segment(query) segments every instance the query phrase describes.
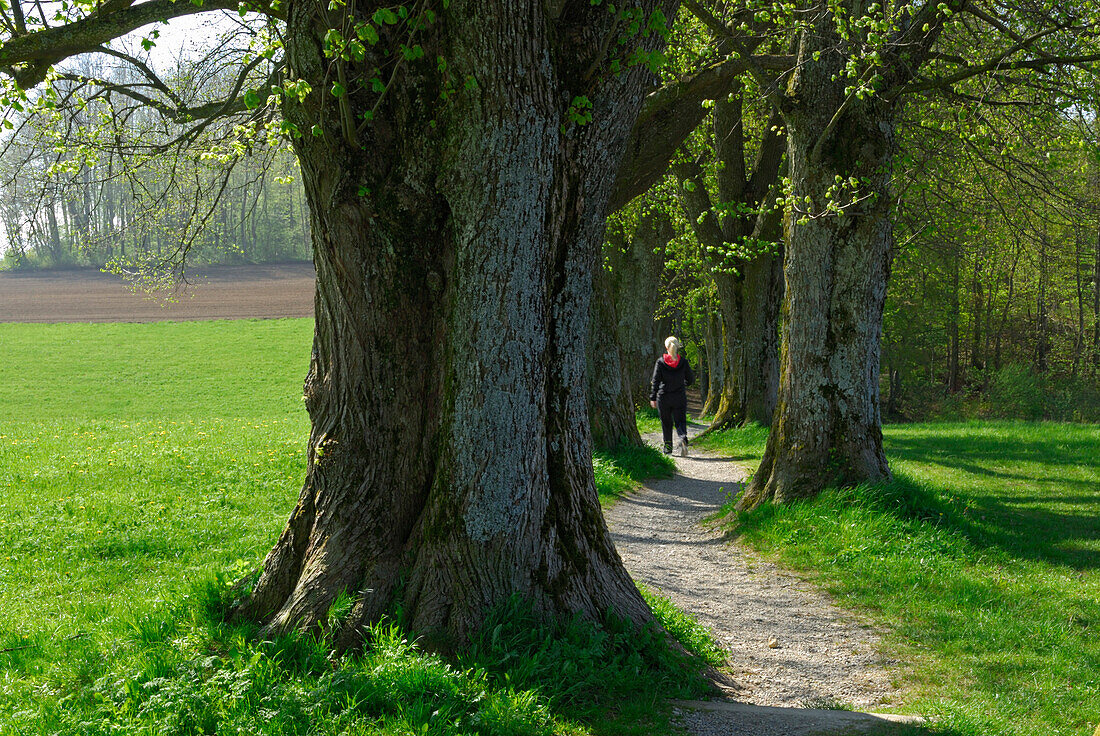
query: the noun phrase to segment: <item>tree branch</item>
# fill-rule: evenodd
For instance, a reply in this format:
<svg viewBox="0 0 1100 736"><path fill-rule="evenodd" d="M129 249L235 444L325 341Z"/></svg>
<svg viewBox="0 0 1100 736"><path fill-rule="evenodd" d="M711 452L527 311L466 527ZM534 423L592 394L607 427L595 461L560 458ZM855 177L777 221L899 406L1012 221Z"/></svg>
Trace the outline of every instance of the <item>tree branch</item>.
<svg viewBox="0 0 1100 736"><path fill-rule="evenodd" d="M256 58L239 71L232 89L224 99L212 101L196 106L187 106L158 79L149 86L166 93L173 104L168 104L141 91L137 87L72 73L60 73L59 77L79 84L98 87L103 92L120 94L155 110L163 117L175 122L203 121L200 128L189 131L184 135L192 135L202 130L214 119L247 109L241 94L250 73L267 59L261 56ZM277 66L262 84L267 89L278 81L283 70Z"/></svg>
<svg viewBox="0 0 1100 736"><path fill-rule="evenodd" d="M730 58L711 65L676 83L669 84L648 95L630 136L611 196L610 211L615 211L646 191L663 177L677 148L703 120L707 112L702 103L727 93L738 77L747 72L752 63L762 68L787 70L794 65L794 56L759 55L749 58Z"/></svg>
<svg viewBox="0 0 1100 736"><path fill-rule="evenodd" d="M168 85L164 83L154 71L143 61L129 54L107 47L99 47L98 52L119 58L138 70L150 83L154 87L167 96L177 108L185 106L183 102ZM127 3L128 0L121 0Z"/></svg>
<svg viewBox="0 0 1100 736"><path fill-rule="evenodd" d="M103 44L149 24L209 11L235 9L241 4L239 0L207 0L201 6L184 0L152 0L105 13L95 12L85 18L60 26L47 28L12 38L0 45L0 71L12 76L22 88L32 87L43 81L51 66L71 56L99 50Z"/></svg>
<svg viewBox="0 0 1100 736"><path fill-rule="evenodd" d="M25 18L21 5L21 0L12 0L11 6L15 22L15 27L19 34L26 34L27 30Z"/></svg>
<svg viewBox="0 0 1100 736"><path fill-rule="evenodd" d="M892 90L887 96L891 98L905 94L909 94L936 89L949 89L961 81L993 71L1026 69L1037 70L1048 68L1052 66L1075 66L1081 64L1100 62L1100 53L1076 56L1055 56L1044 54L1043 58L1022 60L1011 62L1002 62L1003 54L985 64L970 66L950 76L913 82Z"/></svg>

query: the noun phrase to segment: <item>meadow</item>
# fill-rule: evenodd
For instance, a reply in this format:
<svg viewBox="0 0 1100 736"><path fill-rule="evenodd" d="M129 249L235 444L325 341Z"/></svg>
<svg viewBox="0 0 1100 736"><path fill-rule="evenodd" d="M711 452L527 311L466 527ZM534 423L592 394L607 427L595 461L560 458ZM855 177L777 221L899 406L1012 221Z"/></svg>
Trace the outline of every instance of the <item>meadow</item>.
<svg viewBox="0 0 1100 736"><path fill-rule="evenodd" d="M856 609L886 631L890 654L901 663L906 709L935 716L938 732L959 736L1091 736L1100 719L1100 425L1017 422L968 422L887 425L883 436L896 480L884 485L829 491L817 500L741 514L727 506L720 515L729 532L785 564L801 570L832 593L842 606ZM765 427L715 433L701 444L754 463L760 459L767 434Z"/></svg>
<svg viewBox="0 0 1100 736"><path fill-rule="evenodd" d="M484 636L462 660L446 661L420 650L393 620L369 632L366 652L332 660L324 634L259 643L248 625L226 620L232 581L258 565L282 526L301 486L308 423L300 398L311 332L310 320L92 325L0 325L0 734L352 733L612 734L669 732L668 709L637 691L690 697L708 692L700 669L722 660L705 631L651 591L644 591L658 616L694 656L686 657L610 621L602 630L580 622L539 623L516 601L494 614ZM838 599L887 631L888 652L899 662L906 708L936 717L930 732L952 736L1085 736L1100 719L1100 466L1100 426L1011 422L889 425L884 433L896 480L888 485L829 492L815 502L719 515L731 534L815 579ZM599 453L594 463L602 503L608 505L647 476L668 474L669 461L651 452ZM748 463L758 460L768 432L752 427L713 435L703 444ZM642 430L653 430L651 412L639 412Z"/></svg>
<svg viewBox="0 0 1100 736"><path fill-rule="evenodd" d="M264 643L254 640L249 626L226 621L231 582L258 565L284 524L303 480L308 421L300 397L309 354L311 319L180 323L0 325L0 734L208 733L489 733L493 734L667 732L667 710L646 702L624 707L639 682L650 690L692 696L706 692L701 659L682 656L654 637L638 636L623 627L600 630L582 622L536 623L515 601L462 662L444 662L409 643L396 620L371 632L367 653L344 658L334 669L323 634ZM635 487L640 477L670 472L668 459L650 453L602 453L595 461L602 503ZM645 592L669 630L714 664L716 655L703 630L658 596Z"/></svg>

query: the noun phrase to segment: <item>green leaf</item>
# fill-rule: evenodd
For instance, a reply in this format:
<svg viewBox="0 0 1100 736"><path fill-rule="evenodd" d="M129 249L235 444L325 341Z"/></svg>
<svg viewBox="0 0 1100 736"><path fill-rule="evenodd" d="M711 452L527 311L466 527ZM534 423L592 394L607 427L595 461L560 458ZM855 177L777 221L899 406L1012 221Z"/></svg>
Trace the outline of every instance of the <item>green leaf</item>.
<svg viewBox="0 0 1100 736"><path fill-rule="evenodd" d="M398 23L400 19L393 11L388 8L381 8L374 13L372 18L375 24L380 25L393 25Z"/></svg>
<svg viewBox="0 0 1100 736"><path fill-rule="evenodd" d="M336 97L339 98L345 95L346 91L345 87L338 82L333 82L330 92Z"/></svg>
<svg viewBox="0 0 1100 736"><path fill-rule="evenodd" d="M374 45L378 43L379 37L377 29L372 25L368 23L362 23L357 26L356 29L357 34L360 39L370 45Z"/></svg>

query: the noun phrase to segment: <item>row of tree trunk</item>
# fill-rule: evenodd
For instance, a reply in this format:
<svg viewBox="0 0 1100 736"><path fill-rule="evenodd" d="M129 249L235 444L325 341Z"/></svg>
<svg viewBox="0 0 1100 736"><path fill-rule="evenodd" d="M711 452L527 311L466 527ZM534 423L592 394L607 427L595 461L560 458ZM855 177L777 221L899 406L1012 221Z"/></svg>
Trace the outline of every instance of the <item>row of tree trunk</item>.
<svg viewBox="0 0 1100 736"><path fill-rule="evenodd" d="M265 622L269 632L320 625L338 594L349 592L357 602L343 629L349 642L399 600L407 625L446 644L462 644L489 607L522 595L542 614L600 618L610 611L644 626L653 620L611 543L597 500L592 473L588 365L598 364L609 387L626 372L622 349L589 349L593 310L602 335L621 337L613 285L592 284L615 178L640 112L647 71L639 65L620 75L599 74L618 27L612 15L586 1L456 0L441 15L445 24L424 59L442 58L477 81L440 109L436 90L447 87L446 69L434 63L399 65L383 99L354 84L337 100L325 93L332 62L323 56L326 23L313 3L288 2L286 51L293 72L316 83L307 98L285 102L289 122L317 133L295 140L310 205L318 279L317 324L305 398L312 422L308 472L300 498L243 611ZM891 249L890 180L895 108L890 101L848 99L843 50L830 11L818 10L799 41L797 63L776 100L784 134L746 175L743 133L726 136L715 145L729 162L719 184L721 201L752 204L713 224L722 243L738 243L769 227L759 211L774 178L754 173L778 169L784 147L795 206L786 206L782 342L770 434L763 463L741 501L743 507L815 493L832 480L855 482L890 477L881 442L878 401L879 339ZM753 295L776 291L777 254L770 261L721 269L722 330L737 330L743 343L724 358L723 400L738 407L769 392L750 387L777 375L754 348L746 360L746 336L775 334L770 301ZM906 56L888 60L886 88L904 82L936 35L897 41ZM737 94L715 119L722 130L736 131L741 117ZM633 434L622 422L596 419L604 441ZM838 202L835 181L860 181L860 188ZM382 46L368 52L366 68L387 66ZM576 126L576 100L591 106L591 122ZM642 17L676 8L645 0ZM913 27L931 28L938 16L920 16ZM745 307L746 294L766 308ZM599 398L608 411L624 404ZM658 33L641 44L659 46Z"/></svg>

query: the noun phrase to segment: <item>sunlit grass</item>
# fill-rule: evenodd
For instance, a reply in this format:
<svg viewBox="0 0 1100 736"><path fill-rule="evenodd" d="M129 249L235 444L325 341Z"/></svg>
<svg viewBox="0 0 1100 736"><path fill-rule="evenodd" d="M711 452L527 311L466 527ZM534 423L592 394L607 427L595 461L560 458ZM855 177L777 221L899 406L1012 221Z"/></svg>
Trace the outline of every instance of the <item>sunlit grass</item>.
<svg viewBox="0 0 1100 736"><path fill-rule="evenodd" d="M894 656L906 665L907 707L936 716L944 734L997 736L1070 735L1091 734L1100 716L1100 426L975 421L958 424L895 425L884 428L886 448L897 480L888 485L827 492L815 502L766 507L749 514L728 514L731 531L788 564L814 572L843 605L858 607L883 624ZM748 457L759 456L764 437L730 431L711 439L711 445Z"/></svg>
<svg viewBox="0 0 1100 736"><path fill-rule="evenodd" d="M675 471L675 464L673 460L651 446L636 447L624 446L608 451L596 451L594 458L594 470L596 484L601 506L608 508L621 496L639 487L645 479L670 477Z"/></svg>
<svg viewBox="0 0 1100 736"><path fill-rule="evenodd" d="M311 320L116 325L0 325L0 651L0 734L214 733L285 734L371 733L500 734L668 732L667 708L623 707L633 687L673 693L669 678L677 679L684 697L705 692L697 660L668 658L662 643L577 623L566 638L574 648L540 655L547 678L515 682L523 667L533 666L494 644L481 648L486 657L460 666L422 651L395 629L371 634L378 651L332 668L324 641L285 641L272 647L252 640L248 626L227 625L215 610L227 593L223 583L257 567L287 520L304 478L308 421L299 396L308 361ZM651 452L625 451L602 455L595 465L602 498L632 489L645 474L665 472L666 459ZM506 632L536 650L564 634L519 622ZM607 687L564 709L561 689L603 677ZM367 691L387 693L387 702L369 699ZM688 649L706 641L694 630ZM350 681L363 691L340 690Z"/></svg>

